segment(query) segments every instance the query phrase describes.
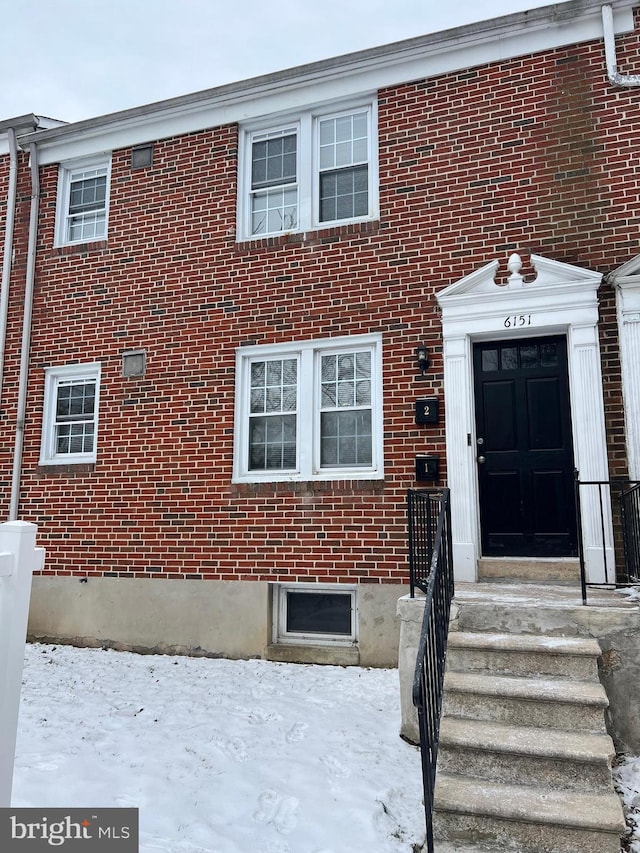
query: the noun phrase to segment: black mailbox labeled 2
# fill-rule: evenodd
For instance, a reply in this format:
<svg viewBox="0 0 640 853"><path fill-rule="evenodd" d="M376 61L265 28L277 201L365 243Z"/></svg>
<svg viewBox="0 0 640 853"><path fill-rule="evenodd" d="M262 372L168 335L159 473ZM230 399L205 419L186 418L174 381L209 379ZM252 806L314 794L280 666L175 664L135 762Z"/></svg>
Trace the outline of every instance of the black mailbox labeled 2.
<svg viewBox="0 0 640 853"><path fill-rule="evenodd" d="M416 456L415 468L416 478L417 481L435 481L439 479L439 466L440 460L438 456L425 456Z"/></svg>
<svg viewBox="0 0 640 853"><path fill-rule="evenodd" d="M439 422L439 400L437 397L415 400L415 420L416 424L430 424Z"/></svg>

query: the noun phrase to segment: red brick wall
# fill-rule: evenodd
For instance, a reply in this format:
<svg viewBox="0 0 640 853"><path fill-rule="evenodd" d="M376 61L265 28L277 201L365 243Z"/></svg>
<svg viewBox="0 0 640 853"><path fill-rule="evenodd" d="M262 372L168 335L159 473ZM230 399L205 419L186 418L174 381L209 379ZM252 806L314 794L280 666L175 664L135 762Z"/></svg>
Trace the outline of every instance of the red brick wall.
<svg viewBox="0 0 640 853"><path fill-rule="evenodd" d="M505 263L510 252L532 253L606 272L637 254L638 168L638 99L635 90L615 90L606 82L602 44L590 44L382 90L379 98L380 222L241 244L235 242L237 127L229 126L156 143L152 168L131 171L129 149L113 154L108 241L65 251L53 248L57 166L43 168L31 379L21 517L40 524L40 541L47 549L47 573L183 578L405 582L407 575L404 510L405 489L414 486L414 460L417 453L437 452L444 458L444 426L415 426L414 399L442 393L440 322L434 293L498 256ZM238 345L374 332L383 335L385 482L232 485L234 357ZM38 467L44 367L93 360L102 362L98 462L94 467ZM603 367L612 474L625 469L614 295L606 284L601 291ZM18 359L12 357L3 407L0 483L7 483L7 437ZM148 351L144 378L121 377L121 351L138 348ZM620 68L635 74L640 45L635 35L619 40ZM428 345L433 363L424 379L417 378L413 352L422 340ZM13 279L12 316L18 318L24 254L20 249ZM28 203L21 202L21 234L25 234ZM10 353L17 353L18 335L13 331ZM29 195L26 171L21 194Z"/></svg>

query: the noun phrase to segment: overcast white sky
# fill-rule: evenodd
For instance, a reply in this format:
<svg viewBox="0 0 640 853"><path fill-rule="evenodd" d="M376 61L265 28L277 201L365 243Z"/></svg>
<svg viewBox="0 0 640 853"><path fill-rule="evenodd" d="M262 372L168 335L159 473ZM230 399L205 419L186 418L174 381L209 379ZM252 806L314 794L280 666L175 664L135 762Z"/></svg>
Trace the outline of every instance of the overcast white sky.
<svg viewBox="0 0 640 853"><path fill-rule="evenodd" d="M30 112L62 120L75 121L148 103L365 48L549 4L543 0L317 0L15 0L4 5L0 55L0 120Z"/></svg>

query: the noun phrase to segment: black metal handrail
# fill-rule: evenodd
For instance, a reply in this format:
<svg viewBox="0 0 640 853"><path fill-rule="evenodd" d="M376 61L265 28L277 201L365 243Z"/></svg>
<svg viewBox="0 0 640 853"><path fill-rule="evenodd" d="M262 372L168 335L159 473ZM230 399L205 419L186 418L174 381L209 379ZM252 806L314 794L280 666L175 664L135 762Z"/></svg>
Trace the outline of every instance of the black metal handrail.
<svg viewBox="0 0 640 853"><path fill-rule="evenodd" d="M407 495L407 509L410 585L410 596L414 598L416 589L426 592L432 559L442 495L442 490L408 490Z"/></svg>
<svg viewBox="0 0 640 853"><path fill-rule="evenodd" d="M587 604L587 589L593 587L621 588L640 583L640 482L627 479L618 479L594 481L580 481L578 471L574 472L579 557L583 604ZM597 506L599 517L599 528L604 574L603 582L599 583L587 582L582 525L582 496L586 489L597 490ZM616 569L607 553L612 547L619 557ZM608 545L607 538L610 520L613 527L613 542Z"/></svg>
<svg viewBox="0 0 640 853"><path fill-rule="evenodd" d="M433 826L433 809L446 653L451 603L454 593L453 563L452 558L449 490L445 489L436 496L439 509L434 537L431 541L431 559L425 591L425 605L413 685L413 703L417 709L422 765L427 853L434 853Z"/></svg>

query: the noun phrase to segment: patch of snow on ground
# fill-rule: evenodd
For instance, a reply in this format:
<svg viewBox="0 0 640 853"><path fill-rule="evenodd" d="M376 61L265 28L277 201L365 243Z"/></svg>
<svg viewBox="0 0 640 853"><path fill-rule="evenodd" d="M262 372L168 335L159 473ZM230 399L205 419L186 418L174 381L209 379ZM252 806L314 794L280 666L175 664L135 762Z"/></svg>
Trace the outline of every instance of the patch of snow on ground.
<svg viewBox="0 0 640 853"><path fill-rule="evenodd" d="M640 601L640 586L630 586L632 587L620 588L616 591L634 601Z"/></svg>
<svg viewBox="0 0 640 853"><path fill-rule="evenodd" d="M617 767L613 771L614 786L622 798L626 821L631 830L631 835L628 840L629 844L626 848L630 853L640 853L640 757L629 757L621 760Z"/></svg>
<svg viewBox="0 0 640 853"><path fill-rule="evenodd" d="M143 656L130 653L47 645L28 645L26 651L12 802L13 807L139 807L141 853L363 853L408 853L425 839L419 751L400 739L398 671L165 656Z"/></svg>

